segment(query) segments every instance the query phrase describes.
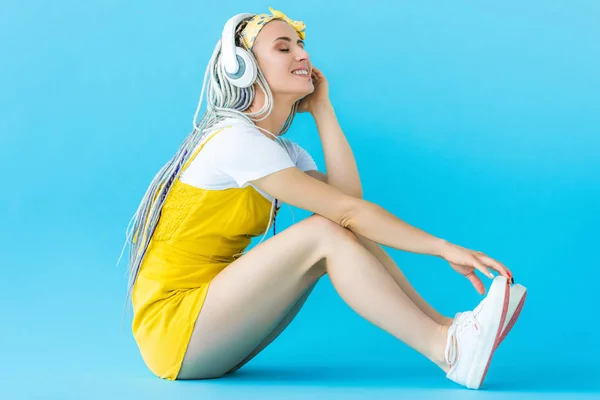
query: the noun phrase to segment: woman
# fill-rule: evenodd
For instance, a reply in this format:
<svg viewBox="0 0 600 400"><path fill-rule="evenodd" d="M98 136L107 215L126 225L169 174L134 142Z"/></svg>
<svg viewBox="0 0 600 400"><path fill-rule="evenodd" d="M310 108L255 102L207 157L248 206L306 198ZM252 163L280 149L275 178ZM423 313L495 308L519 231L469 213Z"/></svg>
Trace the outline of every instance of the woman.
<svg viewBox="0 0 600 400"><path fill-rule="evenodd" d="M516 320L526 294L523 286L508 284L512 274L505 266L480 252L457 246L410 226L377 205L361 199L361 188L352 152L338 124L328 96L328 83L322 72L314 68L304 47L304 24L270 8L272 14L241 14L230 19L205 72L210 75L207 110L199 124L195 124L204 93L204 85L194 121L194 129L174 156L155 177L133 219L128 235L131 244L129 292L134 308L133 333L147 367L159 377L171 380L215 378L237 370L272 342L295 317L319 279L327 273L338 293L359 315L411 346L445 371L450 379L473 389L481 385L494 350ZM457 314L454 319L443 317L420 297L380 244L415 253L435 255L448 261L455 270L468 278L482 295L486 291L475 270L493 278L488 267L499 272L485 298L475 310ZM281 137L288 129L296 112L308 112L314 117L327 158L328 174L319 173L311 156L298 145ZM268 231L279 207L279 200L315 213L311 216L243 253L252 238ZM234 53L233 42L242 49Z"/></svg>

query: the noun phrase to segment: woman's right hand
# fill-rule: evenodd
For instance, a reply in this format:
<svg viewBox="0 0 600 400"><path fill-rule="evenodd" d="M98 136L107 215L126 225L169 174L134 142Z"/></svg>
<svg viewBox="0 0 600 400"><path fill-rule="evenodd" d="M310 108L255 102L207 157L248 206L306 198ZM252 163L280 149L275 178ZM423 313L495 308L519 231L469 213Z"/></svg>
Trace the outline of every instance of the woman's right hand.
<svg viewBox="0 0 600 400"><path fill-rule="evenodd" d="M485 287L480 279L475 273L475 268L492 279L494 276L488 268L489 267L495 270L512 282L512 274L510 270L500 262L493 259L482 252L469 249L447 242L439 255L448 262L452 268L465 277L471 282L477 291L481 294L485 294Z"/></svg>

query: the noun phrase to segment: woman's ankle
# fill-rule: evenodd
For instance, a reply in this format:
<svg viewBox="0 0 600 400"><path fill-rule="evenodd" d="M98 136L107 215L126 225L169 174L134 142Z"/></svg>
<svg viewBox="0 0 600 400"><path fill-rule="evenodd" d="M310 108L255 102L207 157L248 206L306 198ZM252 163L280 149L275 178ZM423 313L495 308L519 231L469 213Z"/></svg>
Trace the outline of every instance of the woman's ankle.
<svg viewBox="0 0 600 400"><path fill-rule="evenodd" d="M447 364L446 360L445 353L448 336L449 325L438 324L438 330L435 336L435 338L432 344L432 351L428 358L434 363L440 367L446 374L449 370L448 362Z"/></svg>

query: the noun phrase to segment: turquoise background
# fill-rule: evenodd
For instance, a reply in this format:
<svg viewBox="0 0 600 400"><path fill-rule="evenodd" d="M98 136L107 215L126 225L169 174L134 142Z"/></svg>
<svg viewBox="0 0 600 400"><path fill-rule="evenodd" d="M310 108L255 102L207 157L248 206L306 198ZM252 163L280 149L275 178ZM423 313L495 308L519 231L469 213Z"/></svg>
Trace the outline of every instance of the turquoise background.
<svg viewBox="0 0 600 400"><path fill-rule="evenodd" d="M325 276L287 331L239 373L227 379L198 382L165 382L153 376L142 362L128 325L120 329L126 281L126 263L116 266L128 222L154 174L170 158L189 131L208 61L226 20L237 12L267 13L269 5L307 24L306 49L330 82L331 98L358 164L366 198L413 225L462 246L480 250L505 263L530 291L520 320L495 355L481 397L514 398L597 396L600 391L598 328L598 226L600 222L600 3L592 0L475 2L415 1L244 2L152 1L3 1L0 7L0 162L3 184L0 208L2 260L0 286L0 399L234 398L432 398L475 395L449 381L429 361L358 316L342 302ZM425 298L446 315L473 308L482 297L443 260L389 249L394 259ZM324 171L323 151L311 116L299 115L287 137L304 146ZM291 214L284 205L276 223L279 230L292 224ZM295 222L305 218L309 212L294 209Z"/></svg>

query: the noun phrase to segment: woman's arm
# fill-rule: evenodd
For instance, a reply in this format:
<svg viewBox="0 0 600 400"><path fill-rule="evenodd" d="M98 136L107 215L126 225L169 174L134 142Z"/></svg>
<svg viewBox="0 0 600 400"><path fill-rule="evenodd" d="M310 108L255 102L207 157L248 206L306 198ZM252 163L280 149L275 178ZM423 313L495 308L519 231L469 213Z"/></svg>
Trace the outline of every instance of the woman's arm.
<svg viewBox="0 0 600 400"><path fill-rule="evenodd" d="M463 248L431 235L406 223L377 205L362 199L362 190L354 157L333 112L328 95L328 82L320 70L313 68L313 81L315 85L315 91L301 101L298 109L311 112L317 122L319 133L325 141L323 145L326 156L327 173L326 184L322 181L324 177L319 173L303 173L299 168L287 168L253 182L260 188L271 195L288 203L321 215L372 241L402 250L418 253L435 255L446 259L456 271L466 276L473 282L479 279L474 273L475 268L488 276L494 277L485 265L496 269L509 279L510 273L505 266L481 252ZM337 168L343 164L345 168Z"/></svg>
<svg viewBox="0 0 600 400"><path fill-rule="evenodd" d="M326 165L327 177L327 183L354 197L363 198L362 187L354 155L337 119L333 106L329 101L316 107L312 112L321 141Z"/></svg>
<svg viewBox="0 0 600 400"><path fill-rule="evenodd" d="M376 204L346 194L334 187L313 178L296 167L289 167L256 180L251 181L255 186L274 197L294 206L313 212L335 222L372 241L401 250L416 253L433 255L445 259L456 271L470 279L475 285L480 280L474 273L475 268L493 278L488 266L510 278L510 273L504 265L481 252L467 249L436 237L406 223Z"/></svg>
<svg viewBox="0 0 600 400"><path fill-rule="evenodd" d="M375 242L401 250L416 253L440 256L448 243L444 240L431 235L406 223L376 204L346 194L337 188L313 178L299 169L294 167L284 169L256 180L252 181L255 186L281 201L320 215L345 227Z"/></svg>

